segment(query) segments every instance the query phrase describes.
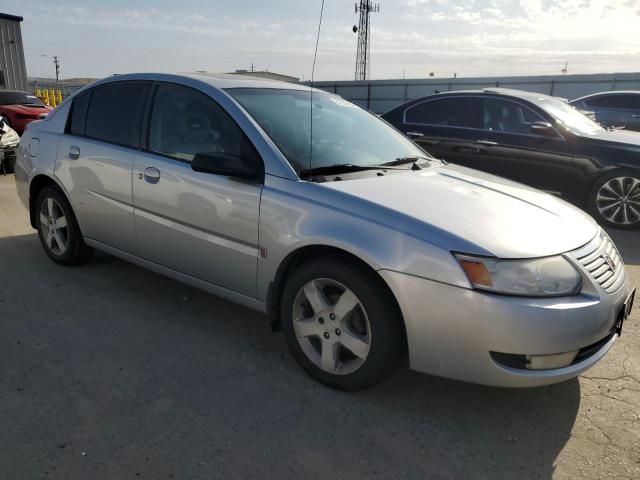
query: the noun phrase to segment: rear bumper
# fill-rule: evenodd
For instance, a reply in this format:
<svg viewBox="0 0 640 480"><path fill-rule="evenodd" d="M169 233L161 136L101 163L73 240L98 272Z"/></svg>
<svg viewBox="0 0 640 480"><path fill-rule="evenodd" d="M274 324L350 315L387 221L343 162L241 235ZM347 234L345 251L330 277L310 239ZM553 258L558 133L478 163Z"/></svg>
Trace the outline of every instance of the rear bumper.
<svg viewBox="0 0 640 480"><path fill-rule="evenodd" d="M614 330L625 300L632 289L626 278L621 288L611 294L590 292L569 297L553 298L527 298L490 294L440 283L392 271L380 272L394 293L404 316L407 333L411 368L421 372L474 383L510 387L530 387L560 382L576 376L593 365L606 354L618 337ZM581 351L575 361L567 366L542 370L509 367L491 352L509 354L513 357L554 355L574 351Z"/></svg>

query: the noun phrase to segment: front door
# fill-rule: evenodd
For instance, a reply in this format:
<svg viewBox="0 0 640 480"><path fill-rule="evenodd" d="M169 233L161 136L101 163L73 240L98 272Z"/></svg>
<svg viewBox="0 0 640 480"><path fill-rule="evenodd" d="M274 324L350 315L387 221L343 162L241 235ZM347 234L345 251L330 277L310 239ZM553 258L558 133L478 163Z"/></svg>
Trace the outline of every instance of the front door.
<svg viewBox="0 0 640 480"><path fill-rule="evenodd" d="M133 188L134 204L134 215L138 255L168 268L249 296L255 296L258 253L258 233L259 207L262 185L254 181L240 180L220 175L193 171L190 163L196 153L221 152L239 155L247 150L248 140L238 126L216 102L202 92L177 84L160 83L157 87L150 113L147 149L135 155Z"/></svg>

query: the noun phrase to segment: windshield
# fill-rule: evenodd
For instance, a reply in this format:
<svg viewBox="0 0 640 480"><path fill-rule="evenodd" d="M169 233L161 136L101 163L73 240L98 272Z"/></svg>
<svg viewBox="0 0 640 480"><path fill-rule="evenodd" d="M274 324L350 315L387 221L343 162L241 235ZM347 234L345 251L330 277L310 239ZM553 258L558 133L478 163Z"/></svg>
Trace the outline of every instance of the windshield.
<svg viewBox="0 0 640 480"><path fill-rule="evenodd" d="M550 114L560 123L571 131L580 134L591 135L605 131L605 129L572 106L563 101L551 98L546 98L538 100L538 105Z"/></svg>
<svg viewBox="0 0 640 480"><path fill-rule="evenodd" d="M24 92L4 91L6 92L0 92L0 105L25 105L44 106L44 104L39 98L34 95Z"/></svg>
<svg viewBox="0 0 640 480"><path fill-rule="evenodd" d="M238 88L227 90L247 111L270 137L297 172L308 169L341 164L349 164L359 166L372 166L406 157L427 156L427 154L379 118L363 109L337 96L320 92L313 92L313 122L311 127L310 120L310 91L270 89L252 89Z"/></svg>

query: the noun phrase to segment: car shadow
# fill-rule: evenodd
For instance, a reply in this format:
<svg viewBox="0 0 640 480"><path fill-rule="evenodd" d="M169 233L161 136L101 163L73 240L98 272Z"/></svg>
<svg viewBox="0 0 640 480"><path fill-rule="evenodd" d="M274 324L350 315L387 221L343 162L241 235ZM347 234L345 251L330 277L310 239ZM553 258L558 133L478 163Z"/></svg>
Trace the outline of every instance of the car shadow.
<svg viewBox="0 0 640 480"><path fill-rule="evenodd" d="M42 252L36 234L0 238L0 251L13 253L0 257L0 337L3 343L0 352L0 402L8 424L0 437L0 460L7 478L40 478L54 466L57 475L70 478L123 478L139 473L142 478L249 478L259 472L266 478L543 478L551 478L557 456L571 436L580 401L580 386L577 380L535 389L500 389L467 384L414 373L401 365L389 379L369 390L352 393L336 392L312 380L294 363L280 334L272 334L264 316L99 252L84 266L69 269L52 263Z"/></svg>
<svg viewBox="0 0 640 480"><path fill-rule="evenodd" d="M607 232L616 245L626 265L640 265L640 250L638 246L640 243L640 230L635 230L607 229Z"/></svg>

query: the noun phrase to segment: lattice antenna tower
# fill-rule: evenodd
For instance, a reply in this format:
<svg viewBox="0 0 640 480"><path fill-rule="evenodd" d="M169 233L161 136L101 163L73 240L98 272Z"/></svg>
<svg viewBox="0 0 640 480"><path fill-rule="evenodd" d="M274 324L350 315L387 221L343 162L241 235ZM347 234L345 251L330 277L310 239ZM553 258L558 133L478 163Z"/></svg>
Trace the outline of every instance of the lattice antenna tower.
<svg viewBox="0 0 640 480"><path fill-rule="evenodd" d="M358 34L355 74L355 80L368 80L370 77L370 14L381 11L379 4L375 4L370 0L360 0L360 2L355 4L355 13L359 13L359 25L353 27L353 32Z"/></svg>

